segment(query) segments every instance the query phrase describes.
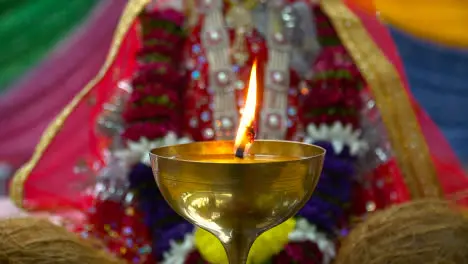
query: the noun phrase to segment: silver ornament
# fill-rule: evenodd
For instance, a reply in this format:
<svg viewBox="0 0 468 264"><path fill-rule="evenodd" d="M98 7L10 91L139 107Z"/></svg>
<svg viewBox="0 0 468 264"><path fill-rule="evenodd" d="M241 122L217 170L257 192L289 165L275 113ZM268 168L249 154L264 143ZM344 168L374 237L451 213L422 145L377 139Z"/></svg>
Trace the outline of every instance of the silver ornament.
<svg viewBox="0 0 468 264"><path fill-rule="evenodd" d="M117 92L108 103L104 104L104 108L97 121L97 131L104 135L104 136L111 137L121 133L124 128L124 122L122 118L122 114L124 110L125 105L129 97L132 90L130 85L126 82L119 82L118 86L119 90Z"/></svg>

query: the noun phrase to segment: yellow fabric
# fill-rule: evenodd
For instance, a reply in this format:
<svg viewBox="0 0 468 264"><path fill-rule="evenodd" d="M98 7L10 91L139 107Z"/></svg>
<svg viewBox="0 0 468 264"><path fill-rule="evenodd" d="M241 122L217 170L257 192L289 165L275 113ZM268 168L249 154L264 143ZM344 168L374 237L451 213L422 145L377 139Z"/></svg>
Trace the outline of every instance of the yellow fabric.
<svg viewBox="0 0 468 264"><path fill-rule="evenodd" d="M295 219L290 219L282 224L275 227L259 236L251 248L248 259L248 264L256 264L263 263L273 256L281 251L288 242L288 235L294 230L296 223ZM194 236L195 240L195 245L204 259L210 263L215 264L228 264L226 253L220 241L212 234L202 229L198 228L197 229Z"/></svg>
<svg viewBox="0 0 468 264"><path fill-rule="evenodd" d="M437 172L434 164L424 135L421 130L417 117L403 83L396 69L372 38L357 16L346 7L341 0L325 0L320 2L321 8L330 19L343 44L350 54L366 81L373 95L386 128L391 145L399 166L403 173L404 179L413 199L435 197L440 198L443 194L438 178Z"/></svg>
<svg viewBox="0 0 468 264"><path fill-rule="evenodd" d="M383 20L393 26L416 36L425 39L451 46L460 47L468 47L468 0L374 0L375 6Z"/></svg>
<svg viewBox="0 0 468 264"><path fill-rule="evenodd" d="M353 7L356 7L361 10L371 15L375 15L376 13L374 2L374 0L345 0L344 3Z"/></svg>

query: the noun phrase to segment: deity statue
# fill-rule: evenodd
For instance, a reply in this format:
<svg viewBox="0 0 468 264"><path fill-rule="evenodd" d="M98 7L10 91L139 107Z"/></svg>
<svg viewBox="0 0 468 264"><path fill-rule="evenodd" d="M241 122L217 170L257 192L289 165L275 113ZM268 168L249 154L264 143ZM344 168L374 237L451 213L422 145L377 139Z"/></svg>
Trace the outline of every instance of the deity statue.
<svg viewBox="0 0 468 264"><path fill-rule="evenodd" d="M401 75L387 57L393 50L379 46L375 36L383 37L385 30L374 17L364 19L358 16L339 0L308 1L304 0L230 0L168 1L130 0L123 14L106 62L100 72L74 99L48 128L30 162L17 172L12 183L11 196L18 206L31 210L46 210L61 214L73 230L102 240L113 253L133 263L151 263L155 260L166 264L187 263L228 263L222 246L211 234L196 228L171 210L157 189L149 163L148 153L151 148L192 141L233 139L242 113L249 74L253 61L257 62L259 90L257 115L255 127L257 138L302 141L324 147L327 151L323 173L313 196L296 216L260 236L254 244L249 256L249 263L330 263L336 255L338 238L346 235L353 222L374 211L398 203L423 197L436 197L462 192L468 184L458 173L456 159L449 166L437 162L419 125L421 111L412 99ZM81 212L85 219L72 219L63 213L72 209ZM453 181L449 188L439 180L444 172ZM60 158L48 158L51 153L61 153Z"/></svg>

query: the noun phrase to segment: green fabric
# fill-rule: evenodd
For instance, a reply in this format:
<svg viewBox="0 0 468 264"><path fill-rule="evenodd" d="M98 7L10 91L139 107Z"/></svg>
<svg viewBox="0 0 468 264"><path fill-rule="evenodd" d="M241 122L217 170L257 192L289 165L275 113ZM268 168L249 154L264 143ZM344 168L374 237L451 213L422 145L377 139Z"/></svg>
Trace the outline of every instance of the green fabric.
<svg viewBox="0 0 468 264"><path fill-rule="evenodd" d="M0 92L6 89L9 84L20 77L24 73L43 59L59 41L65 38L72 29L79 25L92 9L100 0L0 0Z"/></svg>

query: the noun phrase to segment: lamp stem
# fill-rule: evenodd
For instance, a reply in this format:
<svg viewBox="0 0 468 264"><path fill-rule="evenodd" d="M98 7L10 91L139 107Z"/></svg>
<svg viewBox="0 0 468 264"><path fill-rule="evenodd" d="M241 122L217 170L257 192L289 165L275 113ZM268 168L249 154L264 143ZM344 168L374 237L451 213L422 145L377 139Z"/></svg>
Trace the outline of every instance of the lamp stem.
<svg viewBox="0 0 468 264"><path fill-rule="evenodd" d="M256 238L256 235L247 234L239 233L233 233L230 238L226 242L222 242L224 247L228 258L229 264L246 264L247 262L249 252L252 245Z"/></svg>

